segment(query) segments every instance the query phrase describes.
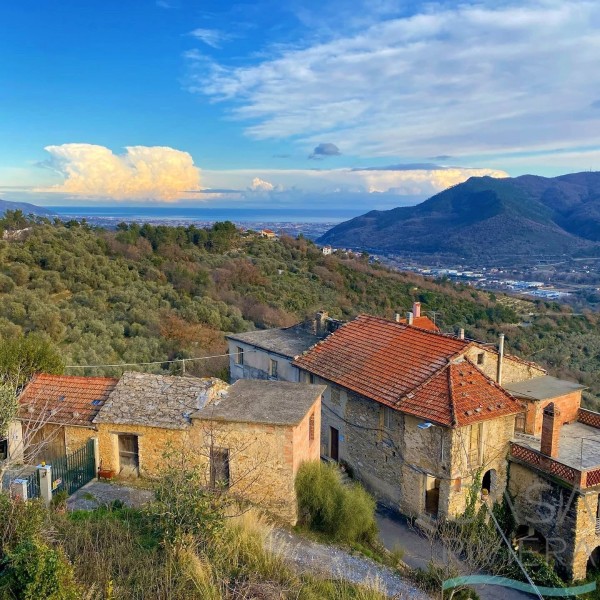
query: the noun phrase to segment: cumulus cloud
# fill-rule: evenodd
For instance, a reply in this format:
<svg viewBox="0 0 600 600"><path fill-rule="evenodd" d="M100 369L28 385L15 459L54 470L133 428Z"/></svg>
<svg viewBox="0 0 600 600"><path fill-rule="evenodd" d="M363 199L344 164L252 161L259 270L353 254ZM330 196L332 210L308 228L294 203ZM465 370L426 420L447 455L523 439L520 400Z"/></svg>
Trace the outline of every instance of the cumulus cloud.
<svg viewBox="0 0 600 600"><path fill-rule="evenodd" d="M200 190L200 170L196 167L190 154L170 147L155 147L137 146L125 147L125 154L117 155L105 147L91 144L73 143L46 147L50 157L44 164L64 177L63 182L45 190L73 195L119 199L157 199L167 201L175 200L185 196L187 190Z"/></svg>
<svg viewBox="0 0 600 600"><path fill-rule="evenodd" d="M191 75L190 90L227 102L233 117L248 121L247 134L257 139L294 137L307 148L312 148L326 135L334 134L347 152L362 156L490 156L508 152L541 151L558 148L574 148L597 143L598 114L587 110L596 100L599 86L598 51L600 44L600 14L596 0L508 0L504 2L439 3L409 16L389 18L344 35L334 34L327 41L318 41L301 48L285 46L257 63L243 66L207 63Z"/></svg>
<svg viewBox="0 0 600 600"><path fill-rule="evenodd" d="M332 143L320 143L315 147L313 151L308 157L312 159L317 159L324 158L330 156L337 156L341 154L340 150L336 144Z"/></svg>
<svg viewBox="0 0 600 600"><path fill-rule="evenodd" d="M250 188L253 191L267 192L275 190L275 186L271 183L258 177L254 177L252 181Z"/></svg>

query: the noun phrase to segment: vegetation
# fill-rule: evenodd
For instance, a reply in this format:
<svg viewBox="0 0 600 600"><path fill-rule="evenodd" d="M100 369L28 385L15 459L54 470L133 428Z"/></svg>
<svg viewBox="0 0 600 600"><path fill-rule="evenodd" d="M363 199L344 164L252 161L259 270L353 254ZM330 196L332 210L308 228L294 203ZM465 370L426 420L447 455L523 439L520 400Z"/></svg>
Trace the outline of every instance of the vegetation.
<svg viewBox="0 0 600 600"><path fill-rule="evenodd" d="M325 534L333 540L349 543L374 542L377 534L377 528L375 520L375 501L359 483L353 483L348 486L343 486L337 467L316 461L304 463L299 469L295 483L300 517L299 524L317 532Z"/></svg>
<svg viewBox="0 0 600 600"><path fill-rule="evenodd" d="M266 240L250 233L243 234L230 223L217 223L211 228L120 225L117 231L100 230L75 221L63 222L8 213L0 222L0 228L25 224L30 227L23 238L0 241L0 349L10 340L25 352L30 335L35 337L34 348L45 344L44 356L23 362L24 375L36 368L58 372L65 366L149 362L225 354L224 333L293 324L323 308L337 318L350 319L360 311L392 318L396 311L406 312L414 301L421 301L425 312L435 311L437 322L445 332L464 327L468 337L491 341L503 330L509 350L547 366L553 374L573 378L590 387L588 401L592 407L600 396L600 324L597 314L573 315L567 308L541 302L518 305L505 302L505 298L442 280L434 282L412 274L397 273L369 262L366 257L325 256L308 240L283 237L278 241ZM227 360L223 357L186 363L186 371L201 375L226 375ZM117 367L70 369L69 373L93 375L119 375L123 370ZM180 364L165 363L141 368L158 371L180 369ZM10 362L4 350L0 351L0 365ZM518 326L526 319L528 327Z"/></svg>
<svg viewBox="0 0 600 600"><path fill-rule="evenodd" d="M298 575L288 567L281 557L270 549L271 527L256 511L212 512L212 524L219 520L219 527L202 528L202 522L198 522L181 537L174 538L167 532L178 530L181 521L191 524L198 517L193 503L182 501L182 496L196 494L194 481L188 480L173 492L179 511L166 513L161 499L143 509L125 508L120 502L88 512L80 511L69 513L47 509L37 501L23 504L0 494L0 559L0 598L68 600L119 600L123 599L184 600L199 598L206 600L241 600L251 598L269 598L286 600L384 600L385 594L342 581L318 579L308 575Z"/></svg>

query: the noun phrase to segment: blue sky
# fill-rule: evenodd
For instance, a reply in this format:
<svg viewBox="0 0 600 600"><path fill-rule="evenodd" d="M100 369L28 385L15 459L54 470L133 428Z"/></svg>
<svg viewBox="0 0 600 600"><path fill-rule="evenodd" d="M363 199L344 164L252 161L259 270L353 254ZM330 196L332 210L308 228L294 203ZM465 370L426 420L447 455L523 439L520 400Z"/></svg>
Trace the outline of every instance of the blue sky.
<svg viewBox="0 0 600 600"><path fill-rule="evenodd" d="M354 205L366 208L409 204L473 175L516 175L529 172L545 175L600 168L600 21L595 0L548 0L436 2L373 0L213 2L196 0L8 1L0 6L0 197L49 204L180 202L209 205L288 206Z"/></svg>

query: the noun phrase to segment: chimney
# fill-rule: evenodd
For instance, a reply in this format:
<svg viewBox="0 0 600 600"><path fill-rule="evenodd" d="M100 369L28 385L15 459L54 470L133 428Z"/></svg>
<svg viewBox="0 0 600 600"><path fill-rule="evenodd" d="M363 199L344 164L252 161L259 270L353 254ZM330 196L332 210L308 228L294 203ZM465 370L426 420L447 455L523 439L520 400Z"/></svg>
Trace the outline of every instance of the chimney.
<svg viewBox="0 0 600 600"><path fill-rule="evenodd" d="M464 328L460 328L459 331L459 339L464 340L465 336L465 332Z"/></svg>
<svg viewBox="0 0 600 600"><path fill-rule="evenodd" d="M324 337L327 332L327 325L328 313L324 311L321 311L316 314L316 335L320 337Z"/></svg>
<svg viewBox="0 0 600 600"><path fill-rule="evenodd" d="M554 403L550 403L543 411L543 415L541 441L541 453L552 458L557 458L559 451L559 441L561 425L560 412Z"/></svg>
<svg viewBox="0 0 600 600"><path fill-rule="evenodd" d="M420 318L421 316L421 303L419 302L414 302L412 312L414 316L414 318Z"/></svg>
<svg viewBox="0 0 600 600"><path fill-rule="evenodd" d="M499 336L498 351L497 374L497 381L498 385L502 385L502 372L504 352L504 334L500 332Z"/></svg>
<svg viewBox="0 0 600 600"><path fill-rule="evenodd" d="M413 325L414 318L414 314L411 312L407 312L407 318L406 316L407 324L409 325Z"/></svg>
<svg viewBox="0 0 600 600"><path fill-rule="evenodd" d="M401 314L396 312L395 315L395 322L400 322L401 320Z"/></svg>

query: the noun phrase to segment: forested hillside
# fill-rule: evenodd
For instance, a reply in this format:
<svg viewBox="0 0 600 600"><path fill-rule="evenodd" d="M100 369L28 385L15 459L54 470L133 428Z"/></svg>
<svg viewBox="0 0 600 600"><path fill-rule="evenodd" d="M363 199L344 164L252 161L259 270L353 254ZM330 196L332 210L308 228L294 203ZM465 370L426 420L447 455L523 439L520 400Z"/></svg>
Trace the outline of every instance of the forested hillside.
<svg viewBox="0 0 600 600"><path fill-rule="evenodd" d="M510 302L505 298L442 281L433 282L411 274L396 273L370 263L366 257L325 256L306 239L265 240L252 233L241 233L230 223L217 223L209 230L187 227L120 226L116 232L90 228L77 222L38 220L23 237L0 241L0 339L35 334L45 337L58 349L66 365L87 365L165 361L177 358L211 356L225 352L224 333L292 324L322 308L334 316L347 319L362 311L392 318L395 311L406 312L415 300L422 301L424 311L435 311L438 324L447 332L463 326L470 337L494 341L498 331L505 331L510 351L547 365L553 373L575 378L592 387L594 397L600 393L600 331L596 315L576 316L555 305ZM189 363L187 368L198 374L225 374L225 358ZM119 374L120 367L89 368L67 372L91 374ZM178 369L178 365L161 364L139 367L151 370ZM0 227L15 227L15 216L10 214Z"/></svg>

